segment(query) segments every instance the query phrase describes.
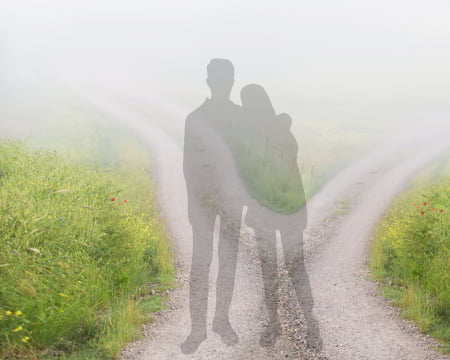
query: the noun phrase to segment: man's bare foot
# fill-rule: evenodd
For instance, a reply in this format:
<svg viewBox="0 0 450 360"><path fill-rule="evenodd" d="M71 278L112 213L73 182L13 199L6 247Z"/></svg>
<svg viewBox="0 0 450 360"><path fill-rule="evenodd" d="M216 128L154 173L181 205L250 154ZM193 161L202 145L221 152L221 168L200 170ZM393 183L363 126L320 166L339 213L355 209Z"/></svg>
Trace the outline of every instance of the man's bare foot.
<svg viewBox="0 0 450 360"><path fill-rule="evenodd" d="M181 350L184 354L191 354L195 353L200 345L207 337L206 331L192 331L188 337L186 339L180 346Z"/></svg>

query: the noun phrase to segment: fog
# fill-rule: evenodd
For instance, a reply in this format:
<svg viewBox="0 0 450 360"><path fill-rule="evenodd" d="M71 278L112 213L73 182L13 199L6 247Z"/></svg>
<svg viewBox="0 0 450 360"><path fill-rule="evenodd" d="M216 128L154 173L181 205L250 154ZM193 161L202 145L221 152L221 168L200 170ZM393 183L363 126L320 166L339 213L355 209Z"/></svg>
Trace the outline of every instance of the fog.
<svg viewBox="0 0 450 360"><path fill-rule="evenodd" d="M421 340L419 346L403 336L396 321L379 310L371 296L374 287L365 284L368 242L373 227L401 187L429 163L439 160L429 173L437 177L450 153L450 0L224 0L0 0L0 142L6 137L27 138L29 146L49 148L60 156L105 167L98 177L125 171L134 177L133 160L146 176L149 158L156 191L153 199L160 205L144 216L151 203L136 202L136 223L151 220L159 229L150 236L156 239L166 227L177 252L176 260L181 279L175 311L146 341L145 346L127 354L149 358L178 358L178 350L192 354L206 338L207 317L223 341L199 349L198 358L269 358L252 344L266 319L270 325L259 341L275 357L298 342L321 350L323 335L325 348L360 357L365 354L429 358L420 354L428 349ZM43 187L42 194L71 192L73 170L66 182L58 173L49 177L64 188L33 178L33 189ZM90 180L72 184L83 188L91 198L110 188L105 185L96 188ZM115 240L133 231L131 210L123 215L128 230L112 229ZM147 255L153 273L162 251L150 243ZM101 342L101 354L116 351L110 336ZM110 229L102 225L104 215L92 215L108 242ZM187 268L192 270L189 297L184 291ZM240 238L243 222L253 228L253 235ZM207 306L216 299L214 322L208 315ZM96 200L85 199L86 209L99 210ZM70 336L53 347L63 349L72 341ZM295 293L294 302L301 307L302 317L289 298ZM133 304L123 309L140 316ZM234 290L237 307L229 313ZM358 326L364 318L371 319L371 326ZM120 281L134 286L126 273ZM286 337L274 347L282 329ZM192 333L186 339L188 320L192 325ZM261 272L252 264L259 257ZM97 354L89 340L89 354ZM266 311L260 311L264 293ZM160 209L165 221L154 215ZM0 152L0 177L4 175ZM142 188L139 197L150 195ZM73 204L70 213L82 203ZM292 288L285 284L290 276Z"/></svg>
<svg viewBox="0 0 450 360"><path fill-rule="evenodd" d="M231 99L239 103L239 91L245 84L256 83L265 86L277 111L289 113L295 121L308 119L313 121L343 119L360 122L403 121L414 123L440 119L446 122L450 111L450 21L450 3L444 0L416 1L397 0L365 2L355 0L281 1L157 1L62 1L52 0L32 1L1 1L0 8L0 105L4 108L13 104L22 108L43 93L52 95L56 92L88 89L138 98L151 104L178 107L179 121L183 123L186 114L200 104L210 94L205 82L207 62L212 58L229 58L237 70Z"/></svg>

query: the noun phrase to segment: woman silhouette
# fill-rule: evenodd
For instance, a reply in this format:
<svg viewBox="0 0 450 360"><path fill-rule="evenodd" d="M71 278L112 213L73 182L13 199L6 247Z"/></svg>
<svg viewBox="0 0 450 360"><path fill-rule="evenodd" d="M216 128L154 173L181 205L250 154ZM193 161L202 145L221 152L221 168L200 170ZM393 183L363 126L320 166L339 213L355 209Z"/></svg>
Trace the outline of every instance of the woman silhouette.
<svg viewBox="0 0 450 360"><path fill-rule="evenodd" d="M290 279L295 290L297 300L307 322L307 341L310 346L321 348L321 343L317 322L312 314L313 302L309 281L304 264L303 247L303 234L307 221L307 213L305 197L301 176L297 163L297 142L290 130L292 121L287 114L276 115L268 95L262 86L255 84L244 86L241 92L243 118L245 123L242 142L247 150L240 161L246 168L241 170L246 174L246 182L253 197L257 200L249 204L245 222L254 229L256 238L264 286L265 303L269 313L269 323L260 340L262 346L274 345L281 330L277 312L279 302L278 289L279 285L276 244L276 229L280 231L285 263Z"/></svg>

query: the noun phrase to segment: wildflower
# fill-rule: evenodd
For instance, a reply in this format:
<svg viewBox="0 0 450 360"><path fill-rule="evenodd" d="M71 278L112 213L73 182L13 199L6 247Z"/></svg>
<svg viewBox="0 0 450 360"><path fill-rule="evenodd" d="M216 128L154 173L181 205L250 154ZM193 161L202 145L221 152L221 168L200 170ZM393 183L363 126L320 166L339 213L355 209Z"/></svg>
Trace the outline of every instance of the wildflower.
<svg viewBox="0 0 450 360"><path fill-rule="evenodd" d="M124 203L128 203L128 200L124 200Z"/></svg>
<svg viewBox="0 0 450 360"><path fill-rule="evenodd" d="M11 331L13 332L19 332L23 330L23 327L21 326L20 326L16 327L16 328Z"/></svg>
<svg viewBox="0 0 450 360"><path fill-rule="evenodd" d="M17 317L23 315L23 313L19 310L15 312L15 314Z"/></svg>
<svg viewBox="0 0 450 360"><path fill-rule="evenodd" d="M26 343L28 342L30 338L28 336L24 336L21 340L21 342Z"/></svg>
<svg viewBox="0 0 450 360"><path fill-rule="evenodd" d="M64 313L64 309L60 309L60 312L63 313Z"/></svg>
<svg viewBox="0 0 450 360"><path fill-rule="evenodd" d="M69 297L69 295L63 293L59 293L59 296L64 297Z"/></svg>
<svg viewBox="0 0 450 360"><path fill-rule="evenodd" d="M419 213L422 215L425 213L422 211Z"/></svg>
<svg viewBox="0 0 450 360"><path fill-rule="evenodd" d="M5 311L5 315L10 316L8 315L12 315L12 312L8 310L9 311Z"/></svg>
<svg viewBox="0 0 450 360"><path fill-rule="evenodd" d="M427 204L427 202L422 203L426 206Z"/></svg>
<svg viewBox="0 0 450 360"><path fill-rule="evenodd" d="M440 212L443 213L444 211L444 209L440 209Z"/></svg>
<svg viewBox="0 0 450 360"><path fill-rule="evenodd" d="M116 201L116 198L114 196L112 199L111 197L111 201Z"/></svg>
<svg viewBox="0 0 450 360"><path fill-rule="evenodd" d="M420 209L420 206L416 206L417 209Z"/></svg>
<svg viewBox="0 0 450 360"><path fill-rule="evenodd" d="M433 211L437 209L436 208L432 208Z"/></svg>

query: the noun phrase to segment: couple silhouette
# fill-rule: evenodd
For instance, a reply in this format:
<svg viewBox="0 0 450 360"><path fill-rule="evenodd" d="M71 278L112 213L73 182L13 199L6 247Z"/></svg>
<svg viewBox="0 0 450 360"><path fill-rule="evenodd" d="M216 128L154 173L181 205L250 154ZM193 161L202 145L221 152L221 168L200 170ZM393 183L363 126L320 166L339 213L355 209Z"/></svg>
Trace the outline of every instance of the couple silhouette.
<svg viewBox="0 0 450 360"><path fill-rule="evenodd" d="M234 66L228 59L212 59L207 67L207 82L212 95L186 118L185 129L183 168L188 194L188 213L193 235L193 250L189 292L190 300L191 332L181 346L182 353L194 353L207 337L207 307L208 303L209 271L213 253L213 235L216 219L219 218L219 236L218 251L219 265L216 290L216 308L212 328L228 346L238 343L239 339L229 320L229 314L233 293L238 255L242 212L244 205L248 207L245 222L254 229L263 282L265 302L269 317L267 325L260 338L260 345L273 346L282 331L278 315L279 299L279 286L276 241L276 231L280 232L286 268L307 325L306 339L309 346L319 348L321 343L317 323L312 313L313 301L303 255L303 233L307 220L306 201L300 172L297 163L298 145L290 130L292 121L287 114L277 115L263 86L253 84L245 86L241 91L241 107L230 100L230 95L234 82Z"/></svg>

